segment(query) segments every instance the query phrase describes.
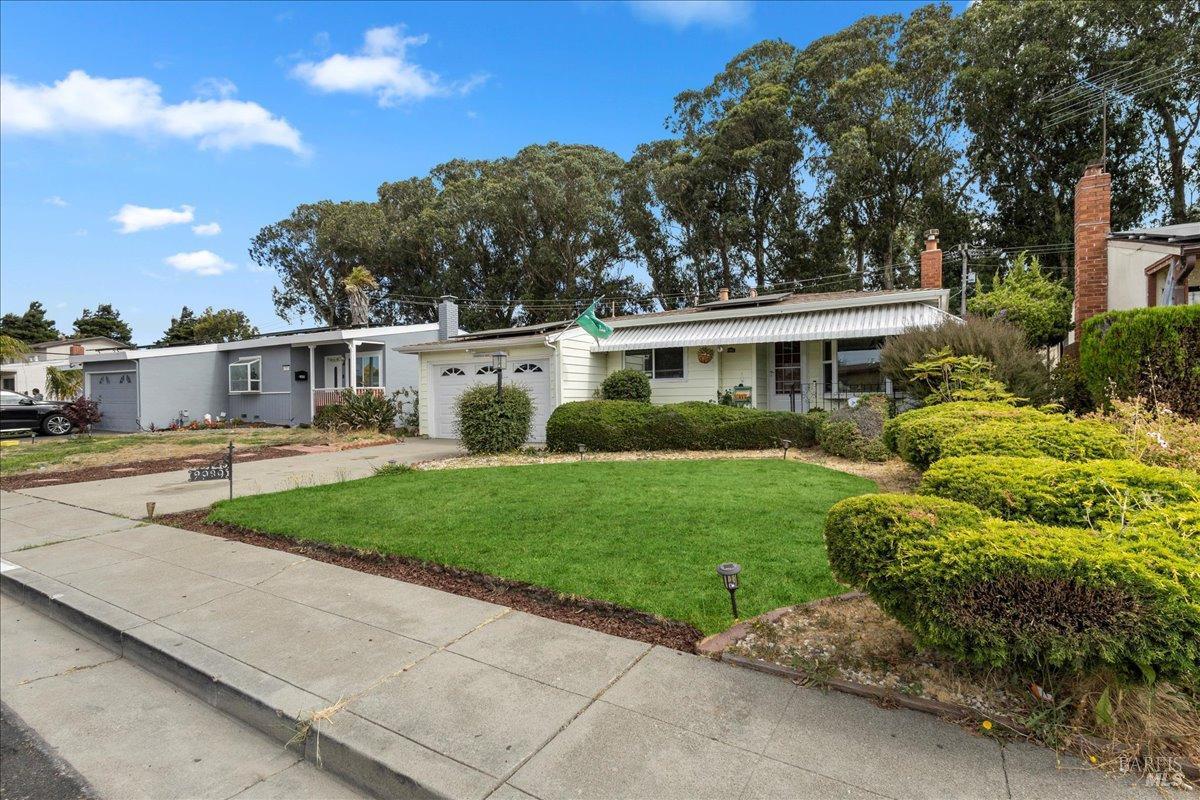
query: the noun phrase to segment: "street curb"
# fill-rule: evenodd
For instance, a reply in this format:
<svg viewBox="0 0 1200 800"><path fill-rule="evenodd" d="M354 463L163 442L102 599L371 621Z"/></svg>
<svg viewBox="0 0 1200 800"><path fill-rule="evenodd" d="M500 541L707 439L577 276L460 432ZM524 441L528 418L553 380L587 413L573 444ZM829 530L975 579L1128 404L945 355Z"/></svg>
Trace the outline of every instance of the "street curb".
<svg viewBox="0 0 1200 800"><path fill-rule="evenodd" d="M398 761L395 747L387 740L400 738L374 723L350 714L336 725L323 722L312 723L312 713L331 705L328 700L309 693L216 650L39 573L6 564L0 575L0 591L56 620L230 716L267 735L311 763L375 797L414 800L440 800L447 797L410 776Z"/></svg>

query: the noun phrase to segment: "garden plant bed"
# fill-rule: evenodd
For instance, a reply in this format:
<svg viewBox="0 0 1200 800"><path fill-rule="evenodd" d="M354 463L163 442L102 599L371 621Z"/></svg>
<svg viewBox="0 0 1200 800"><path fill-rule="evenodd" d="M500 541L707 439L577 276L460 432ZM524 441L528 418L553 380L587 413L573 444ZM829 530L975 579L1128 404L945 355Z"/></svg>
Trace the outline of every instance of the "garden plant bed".
<svg viewBox="0 0 1200 800"><path fill-rule="evenodd" d="M207 510L197 510L157 516L155 522L263 547L289 552L350 569L412 583L517 609L535 615L588 628L613 635L690 652L701 635L699 630L685 623L656 617L646 613L608 603L563 595L547 589L478 573L393 555L388 555L320 542L270 535L229 524L209 522Z"/></svg>
<svg viewBox="0 0 1200 800"><path fill-rule="evenodd" d="M1046 687L1056 698L1038 701L1031 690L1031 682L993 670L971 668L935 652L917 648L911 632L882 612L868 596L855 592L778 610L738 625L725 634L711 637L698 649L705 653L723 645L722 659L741 666L873 699L882 705L928 712L980 734L1003 738L1021 738L1082 755L1099 768L1136 770L1179 788L1200 779L1200 699L1170 685L1160 685L1156 700L1160 711L1137 720L1143 727L1125 725L1108 732L1098 729L1094 709L1099 690L1097 682L1084 679Z"/></svg>
<svg viewBox="0 0 1200 800"><path fill-rule="evenodd" d="M224 455L224 447L214 448L212 444L182 446L184 452L169 457L131 460L112 463L94 463L97 459L92 457L79 466L64 464L28 472L0 473L0 489L12 491L27 488L86 482L110 478L162 473L191 468L205 464ZM322 444L238 446L235 438L235 463L249 462L301 455L322 450L341 450L368 447L396 441L393 437L378 436L374 438L353 439ZM160 448L142 447L128 448L130 452L151 452L155 449L172 450L174 444L167 439ZM114 450L110 457L117 458L125 454L120 450ZM54 442L33 447L54 447Z"/></svg>
<svg viewBox="0 0 1200 800"><path fill-rule="evenodd" d="M828 508L839 499L876 490L870 480L781 458L568 463L453 470L407 470L356 480L221 501L208 519L262 532L416 559L542 587L564 595L600 600L665 618L684 621L709 634L728 627L731 606L714 567L724 561L738 561L744 570L738 606L750 614L839 592L825 554L821 531Z"/></svg>

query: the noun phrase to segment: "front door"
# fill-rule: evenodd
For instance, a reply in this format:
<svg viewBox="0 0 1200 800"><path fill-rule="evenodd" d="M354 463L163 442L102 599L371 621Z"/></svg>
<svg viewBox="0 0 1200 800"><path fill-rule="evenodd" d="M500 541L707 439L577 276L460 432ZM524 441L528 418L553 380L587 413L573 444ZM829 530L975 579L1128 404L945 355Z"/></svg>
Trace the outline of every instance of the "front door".
<svg viewBox="0 0 1200 800"><path fill-rule="evenodd" d="M349 384L346 369L347 358L344 356L326 356L324 360L325 367L324 382L324 388L346 388Z"/></svg>
<svg viewBox="0 0 1200 800"><path fill-rule="evenodd" d="M777 411L790 411L803 412L808 410L804 381L806 371L806 342L775 342L773 346L773 356L771 374L771 389L769 401L769 409Z"/></svg>

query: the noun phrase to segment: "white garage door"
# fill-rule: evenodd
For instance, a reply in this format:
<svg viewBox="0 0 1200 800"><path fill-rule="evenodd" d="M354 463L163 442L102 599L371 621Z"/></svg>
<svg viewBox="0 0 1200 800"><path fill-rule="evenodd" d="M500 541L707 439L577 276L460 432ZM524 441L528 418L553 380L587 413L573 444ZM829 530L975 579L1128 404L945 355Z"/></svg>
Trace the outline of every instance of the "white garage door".
<svg viewBox="0 0 1200 800"><path fill-rule="evenodd" d="M96 428L104 430L123 431L137 431L137 387L134 371L95 373L89 375L89 398L98 402L102 418Z"/></svg>
<svg viewBox="0 0 1200 800"><path fill-rule="evenodd" d="M495 374L490 364L482 364L478 362L434 366L434 437L454 437L458 435L455 406L459 395L469 387L482 384L495 386ZM545 426L551 412L551 401L549 361L545 359L510 359L504 377L505 383L519 384L529 391L533 400L534 408L530 441L540 442L545 441Z"/></svg>

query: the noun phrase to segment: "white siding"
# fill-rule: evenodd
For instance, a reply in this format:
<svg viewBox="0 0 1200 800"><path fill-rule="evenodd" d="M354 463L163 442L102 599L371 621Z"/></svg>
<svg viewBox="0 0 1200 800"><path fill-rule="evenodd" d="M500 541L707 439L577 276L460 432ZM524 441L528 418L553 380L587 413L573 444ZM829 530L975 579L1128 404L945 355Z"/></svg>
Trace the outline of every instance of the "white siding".
<svg viewBox="0 0 1200 800"><path fill-rule="evenodd" d="M601 384L608 373L608 354L590 352L595 341L590 335L581 329L576 328L564 333L558 341L559 363L558 403L592 400L596 396Z"/></svg>
<svg viewBox="0 0 1200 800"><path fill-rule="evenodd" d="M707 364L701 364L697 359L698 347L686 347L685 351L684 366L684 377L680 379L651 379L651 403L664 404L691 401L716 401L718 396L719 382L719 366L720 354L714 354L714 358ZM609 353L608 374L623 367L623 352Z"/></svg>

